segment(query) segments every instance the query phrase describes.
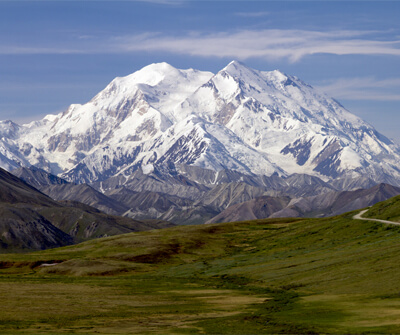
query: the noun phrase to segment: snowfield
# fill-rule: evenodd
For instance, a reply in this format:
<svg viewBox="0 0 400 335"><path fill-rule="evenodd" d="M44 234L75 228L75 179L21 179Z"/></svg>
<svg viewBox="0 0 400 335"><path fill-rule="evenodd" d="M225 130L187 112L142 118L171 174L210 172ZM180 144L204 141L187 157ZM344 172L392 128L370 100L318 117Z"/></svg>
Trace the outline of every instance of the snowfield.
<svg viewBox="0 0 400 335"><path fill-rule="evenodd" d="M228 169L244 173L270 176L275 173L282 176L299 173L317 176L327 181L338 178L354 178L367 175L377 182L383 182L388 177L400 180L400 164L399 148L370 125L348 111L336 101L320 93L299 79L276 70L268 72L251 69L238 62L233 61L216 74L194 70L179 70L166 63L152 64L126 77L114 79L106 88L84 105L72 105L64 112L57 115L48 115L44 119L20 126L10 121L0 121L0 166L8 170L33 165L77 183L102 181L121 174L126 178L140 168L144 174L152 174L155 166L176 167L185 164L216 171Z"/></svg>

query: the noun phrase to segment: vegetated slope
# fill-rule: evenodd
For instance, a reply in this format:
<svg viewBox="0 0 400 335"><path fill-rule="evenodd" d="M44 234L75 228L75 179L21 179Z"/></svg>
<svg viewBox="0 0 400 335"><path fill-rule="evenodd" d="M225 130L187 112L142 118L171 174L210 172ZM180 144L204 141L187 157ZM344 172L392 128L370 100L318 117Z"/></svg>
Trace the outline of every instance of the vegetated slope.
<svg viewBox="0 0 400 335"><path fill-rule="evenodd" d="M128 217L115 216L104 213L92 207L78 202L70 201L61 201L59 202L64 206L56 211L46 208L42 208L37 210L41 215L49 220L54 225L63 231L69 234L73 239L74 243L77 243L95 238L129 233L131 232L148 230L153 229L157 229L174 226L171 223L160 220L135 220Z"/></svg>
<svg viewBox="0 0 400 335"><path fill-rule="evenodd" d="M146 222L120 217L107 215L89 206L76 202L66 202L60 203L53 200L18 178L2 169L0 171L0 250L7 252L25 250L34 250L58 247L99 237L170 226L171 224L160 221L152 221Z"/></svg>
<svg viewBox="0 0 400 335"><path fill-rule="evenodd" d="M0 313L2 331L12 332L16 323L26 332L36 333L44 327L49 331L63 331L107 333L125 332L182 333L258 334L263 333L353 333L399 333L399 283L400 227L352 219L354 212L331 218L311 219L271 219L232 223L176 227L169 229L123 235L86 242L82 244L28 255L0 255L0 288L13 287L14 295L5 300ZM41 307L52 303L51 313L58 317L43 317L39 308L33 309L36 293L45 290L49 295L49 300L41 300ZM7 313L7 306L17 307L24 317ZM22 291L28 287L31 293L18 301ZM39 266L45 262L53 266ZM54 305L55 296L59 303ZM77 304L80 299L84 306Z"/></svg>
<svg viewBox="0 0 400 335"><path fill-rule="evenodd" d="M400 222L400 196L396 196L386 200L378 203L371 207L363 216L367 218L373 218L391 221Z"/></svg>
<svg viewBox="0 0 400 335"><path fill-rule="evenodd" d="M239 221L251 219L258 219L270 217L319 217L339 215L345 212L363 208L369 206L373 205L380 201L385 200L394 196L400 194L400 188L385 184L380 184L367 189L361 189L353 191L341 191L343 192L334 191L310 197L297 198L286 200L286 202L281 201L288 198L264 197L258 197L249 201L234 205L227 208L219 214L206 223L212 223L232 221ZM280 207L275 205L279 203ZM261 210L267 208L269 210Z"/></svg>

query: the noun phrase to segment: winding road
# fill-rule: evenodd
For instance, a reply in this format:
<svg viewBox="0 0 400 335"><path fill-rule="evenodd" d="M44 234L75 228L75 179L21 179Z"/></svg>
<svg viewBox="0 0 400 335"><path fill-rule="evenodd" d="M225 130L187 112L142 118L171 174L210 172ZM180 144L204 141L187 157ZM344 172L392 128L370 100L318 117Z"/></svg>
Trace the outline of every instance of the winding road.
<svg viewBox="0 0 400 335"><path fill-rule="evenodd" d="M396 225L400 225L400 222L396 222L392 221L378 219L368 218L363 218L362 215L366 213L368 210L368 209L360 211L358 214L357 214L353 216L353 219L369 221L374 221L382 223Z"/></svg>

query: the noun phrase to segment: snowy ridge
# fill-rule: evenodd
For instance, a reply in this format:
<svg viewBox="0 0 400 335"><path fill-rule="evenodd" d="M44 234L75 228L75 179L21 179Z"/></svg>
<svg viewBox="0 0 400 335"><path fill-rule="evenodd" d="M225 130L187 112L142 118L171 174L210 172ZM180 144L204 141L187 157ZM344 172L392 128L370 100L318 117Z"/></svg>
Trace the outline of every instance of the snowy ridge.
<svg viewBox="0 0 400 335"><path fill-rule="evenodd" d="M114 176L128 177L139 169L145 174L151 174L157 166L164 166L163 171L183 164L216 171L231 170L250 175L273 175L287 176L294 173L303 173L320 177L327 181L339 178L355 178L366 175L377 182L385 181L387 177L400 181L399 148L363 120L349 112L336 101L318 92L296 77L287 75L277 70L268 72L251 69L238 62L234 61L216 74L194 70L179 70L166 63L152 64L128 76L115 79L85 105L72 105L63 113L47 116L42 120L21 126L9 121L0 122L0 166L10 170L23 166L36 166L75 182L100 182Z"/></svg>

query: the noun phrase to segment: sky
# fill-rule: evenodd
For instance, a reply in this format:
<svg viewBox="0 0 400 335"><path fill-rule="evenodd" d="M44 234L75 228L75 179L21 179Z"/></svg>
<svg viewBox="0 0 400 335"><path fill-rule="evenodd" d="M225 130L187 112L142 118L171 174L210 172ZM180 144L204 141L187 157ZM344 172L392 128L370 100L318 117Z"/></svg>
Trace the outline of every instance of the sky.
<svg viewBox="0 0 400 335"><path fill-rule="evenodd" d="M56 114L67 109L70 104L87 102L117 76L126 76L151 63L166 62L180 69L194 68L216 73L233 60L238 60L250 67L265 71L276 69L299 78L336 99L350 111L373 125L377 130L400 144L400 1L337 0L297 1L162 0L134 1L58 1L0 0L0 120L10 119L20 124L41 118L47 114Z"/></svg>

